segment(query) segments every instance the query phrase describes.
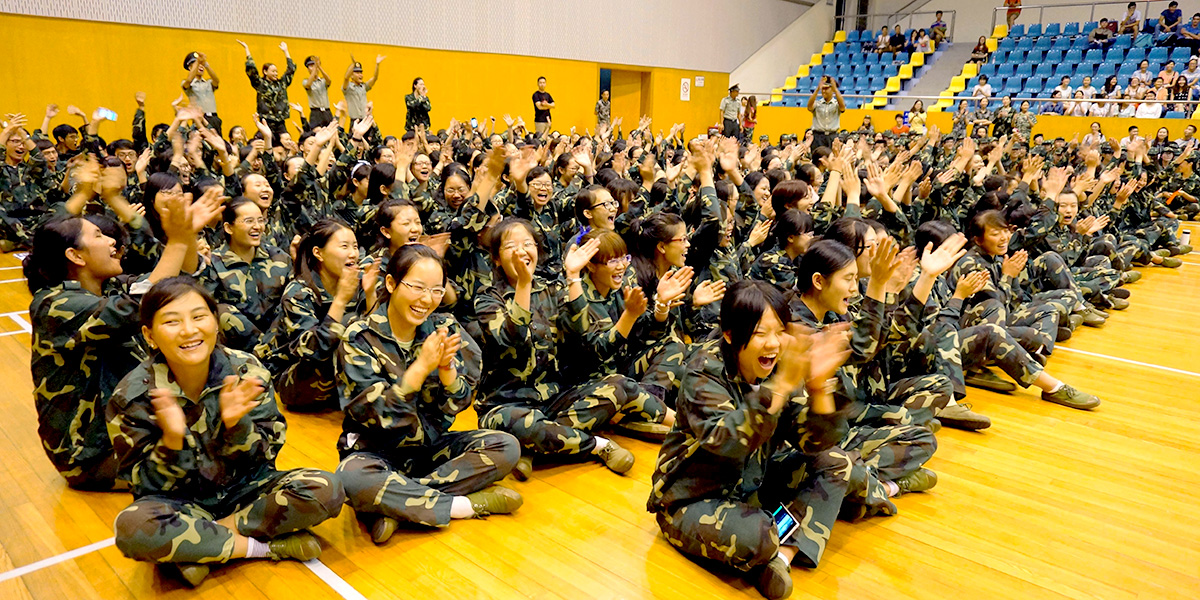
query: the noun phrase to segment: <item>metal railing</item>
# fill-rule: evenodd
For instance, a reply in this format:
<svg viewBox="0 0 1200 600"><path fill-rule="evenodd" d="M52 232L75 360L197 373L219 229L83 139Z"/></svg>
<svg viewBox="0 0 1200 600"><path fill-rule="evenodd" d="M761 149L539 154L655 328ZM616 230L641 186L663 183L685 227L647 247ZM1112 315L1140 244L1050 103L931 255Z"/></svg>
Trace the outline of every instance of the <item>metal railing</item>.
<svg viewBox="0 0 1200 600"><path fill-rule="evenodd" d="M928 32L937 11L925 11L904 14L890 13L849 14L835 15L835 28L848 31L857 30L871 32L871 41L883 26L890 28L896 25L900 25L902 30L915 29L924 29ZM956 20L956 10L942 11L947 27L946 40L953 40ZM916 17L925 17L917 25ZM846 24L847 19L855 25L851 26Z"/></svg>
<svg viewBox="0 0 1200 600"><path fill-rule="evenodd" d="M955 106L961 101L975 102L980 98L971 96L965 91L950 97L925 95L893 96L886 97L889 102L904 100L912 101L921 100L931 105L943 100L950 99ZM1071 99L1056 99L1044 97L1009 96L1000 96L994 95L988 98L990 107L999 107L1004 97L1010 97L1013 106L1019 108L1020 103L1028 101L1033 105L1039 106L1048 103L1069 103ZM1119 98L1113 99L1101 98L1082 100L1088 104L1103 103L1116 103L1137 104L1146 103L1184 105L1200 105L1200 100L1189 100L1185 101L1149 99L1137 100ZM785 97L799 97L807 100L813 93L791 92L743 92L747 95L770 98L775 95L781 95ZM842 94L842 98L865 99L874 100L878 98L872 94Z"/></svg>
<svg viewBox="0 0 1200 600"><path fill-rule="evenodd" d="M1124 18L1129 1L1084 2L1067 4L1041 5L1028 5L1017 7L1022 11L1021 16L1017 18L1017 22L1027 26L1033 23L1026 18L1027 11L1037 10L1037 24L1042 25L1046 23L1045 13L1048 8L1054 13L1058 13L1059 9L1064 9L1065 20L1055 16L1048 22L1075 22L1080 21L1078 8L1088 8L1089 17L1085 22L1099 21L1096 15L1096 8L1110 6L1120 8L1112 14L1102 14L1101 17L1119 22ZM1170 0L1144 0L1137 2L1142 12L1142 23L1139 23L1139 33L1146 19L1155 18L1169 5ZM996 25L1000 23L1007 23L1007 7L995 7L992 14L991 31L995 30ZM1158 12L1152 13L1150 8L1156 4L1162 6ZM1187 15L1183 15L1180 25L1187 21Z"/></svg>

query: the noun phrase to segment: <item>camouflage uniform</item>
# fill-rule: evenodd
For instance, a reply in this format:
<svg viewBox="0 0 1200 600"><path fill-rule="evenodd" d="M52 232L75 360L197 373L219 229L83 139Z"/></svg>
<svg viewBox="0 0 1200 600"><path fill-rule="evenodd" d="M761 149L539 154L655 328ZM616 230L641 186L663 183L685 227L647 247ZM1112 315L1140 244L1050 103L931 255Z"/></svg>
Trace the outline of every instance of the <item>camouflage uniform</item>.
<svg viewBox="0 0 1200 600"><path fill-rule="evenodd" d="M786 291L794 288L796 281L795 262L782 250L777 249L761 254L755 262L748 275L750 279L756 279L769 282Z"/></svg>
<svg viewBox="0 0 1200 600"><path fill-rule="evenodd" d="M54 172L50 171L41 150L36 147L29 151L26 160L15 166L8 165L6 161L7 149L0 146L0 239L9 242L16 248L27 248L36 227L50 212L46 205L48 192L53 189L56 178Z"/></svg>
<svg viewBox="0 0 1200 600"><path fill-rule="evenodd" d="M767 411L771 403L770 390L742 379L734 364L732 374L722 358L720 343L714 340L696 346L689 359L679 398L676 423L662 445L652 479L652 491L647 505L668 541L685 554L708 559L746 571L773 559L781 544L798 548L797 558L812 568L820 562L853 473L850 456L836 445L847 430L844 412L825 415L811 413L804 392L792 396L777 416ZM770 513L782 503L801 523L793 537L781 540Z"/></svg>
<svg viewBox="0 0 1200 600"><path fill-rule="evenodd" d="M290 58L286 58L286 69L277 80L271 81L261 76L252 58L248 56L245 65L245 72L257 94L257 111L261 118L269 125L277 141L280 134L286 132L286 121L290 114L291 109L288 100L287 88L291 83L297 66Z"/></svg>
<svg viewBox="0 0 1200 600"><path fill-rule="evenodd" d="M660 423L666 415L662 404L630 378L616 374L590 381L575 381L564 378L557 354L565 336L585 336L589 330L589 305L584 295L568 302L566 285L558 282L549 282L535 275L529 311L521 307L514 300L515 290L503 279L476 298L476 309L483 332L484 347L491 361L475 403L481 426L510 432L519 439L523 447L541 454L588 455L595 448L595 439L589 432L619 418Z"/></svg>
<svg viewBox="0 0 1200 600"><path fill-rule="evenodd" d="M252 260L248 263L226 245L213 251L211 261L199 274L198 280L217 300L222 342L229 347L247 351L253 349L278 316L283 289L291 274L291 258L286 252L274 247L260 245L255 248Z"/></svg>
<svg viewBox="0 0 1200 600"><path fill-rule="evenodd" d="M335 321L327 314L334 297L324 287L319 277L314 277L315 290L303 281L296 279L291 280L283 291L279 317L261 343L255 348L255 352L276 376L280 401L291 411L317 411L337 408L338 402L337 392L336 353L347 324L358 316L359 312L365 309L365 293L359 289L346 305L342 322Z"/></svg>
<svg viewBox="0 0 1200 600"><path fill-rule="evenodd" d="M39 424L38 433L47 456L71 486L86 489L108 489L125 486L118 476L117 464L104 422L104 410L118 382L144 359L138 317L139 301L119 285L111 282L105 296L99 297L85 290L75 280L36 291L30 305L30 318L33 329L31 348L31 372Z"/></svg>
<svg viewBox="0 0 1200 600"><path fill-rule="evenodd" d="M533 198L527 193L515 192L513 216L529 220L533 225L535 231L540 238L539 251L539 262L536 272L539 276L549 279L560 278L562 271L562 260L566 250L565 239L573 237L572 233L566 226L571 219L570 214L565 214L552 200L539 209L535 207Z"/></svg>
<svg viewBox="0 0 1200 600"><path fill-rule="evenodd" d="M445 257L447 279L451 280L459 294L456 317L474 337L482 335L475 312L475 298L485 289L491 286L494 278L494 271L488 251L483 248L479 239L487 227L489 220L500 213L493 202L488 202L485 210L480 210L477 195L471 195L461 205L457 214L450 223L451 242Z"/></svg>
<svg viewBox="0 0 1200 600"><path fill-rule="evenodd" d="M1002 272L1003 257L994 257L986 255L977 248L972 248L950 271L950 283L955 286L959 278L978 270L988 271L990 277L983 289L968 299L962 325L969 326L984 323L992 323L1006 328L1023 327L1036 340L1036 344L1048 354L1053 350L1060 318L1067 317L1056 307L1041 301L1021 301L1023 293L1017 279L1009 277Z"/></svg>
<svg viewBox="0 0 1200 600"><path fill-rule="evenodd" d="M481 358L478 346L450 315L435 313L417 328L412 342L402 343L393 334L387 317L388 303L384 303L370 315L349 325L337 355L341 367L339 393L345 415L338 450L343 460L337 468L347 490L348 501L357 513L386 515L402 522L433 526L448 525L453 497L477 491L508 475L520 456L517 441L506 433L482 429L471 431L449 431L457 414L468 407L480 376ZM402 376L418 355L425 339L440 329L461 333L463 345L453 363L459 377L449 386L443 386L436 371L430 374L420 389L407 389Z"/></svg>
<svg viewBox="0 0 1200 600"><path fill-rule="evenodd" d="M290 233L302 233L308 231L318 220L334 216L333 207L329 197L329 172L324 176L319 175L315 167L306 161L296 174L295 180L286 185L279 196L279 204ZM357 222L351 222L352 227Z"/></svg>
<svg viewBox="0 0 1200 600"><path fill-rule="evenodd" d="M108 430L123 476L130 479L135 501L115 518L116 545L126 557L152 562L219 563L229 561L234 547L234 532L212 522L236 514L236 533L262 540L305 529L338 515L346 498L337 476L317 469L275 470L275 457L284 444L286 423L276 407L269 374L251 354L217 346L211 355L207 383L200 399L186 398L161 355L144 362L123 378L107 407ZM219 396L226 376L260 379L266 387L256 406L231 429L222 423ZM184 413L187 425L181 450L170 449L163 443L149 392L156 388L171 390Z"/></svg>

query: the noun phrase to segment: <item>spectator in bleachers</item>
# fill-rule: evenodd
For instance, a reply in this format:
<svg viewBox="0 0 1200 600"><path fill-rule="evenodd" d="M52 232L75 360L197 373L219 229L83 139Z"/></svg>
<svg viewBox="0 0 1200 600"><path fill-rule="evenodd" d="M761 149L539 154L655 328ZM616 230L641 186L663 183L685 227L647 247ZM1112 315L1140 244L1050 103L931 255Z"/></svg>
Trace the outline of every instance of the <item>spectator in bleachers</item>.
<svg viewBox="0 0 1200 600"><path fill-rule="evenodd" d="M930 36L934 42L939 43L946 38L948 28L943 19L943 11L938 10L935 14L935 20L930 27Z"/></svg>
<svg viewBox="0 0 1200 600"><path fill-rule="evenodd" d="M1156 133L1154 140L1150 143L1149 147L1152 151L1156 149L1160 150L1168 146L1172 142L1169 138L1169 130L1165 127L1160 127Z"/></svg>
<svg viewBox="0 0 1200 600"><path fill-rule="evenodd" d="M1026 100L1021 102L1019 112L1013 118L1013 128L1027 144L1030 140L1033 126L1037 124L1037 117L1031 110L1031 106L1030 101Z"/></svg>
<svg viewBox="0 0 1200 600"><path fill-rule="evenodd" d="M1154 78L1154 85L1151 91L1152 95L1152 99L1161 100L1166 100L1170 99L1170 91L1165 84L1165 80L1161 77ZM1151 96L1147 95L1147 99L1151 99Z"/></svg>
<svg viewBox="0 0 1200 600"><path fill-rule="evenodd" d="M1172 45L1179 47L1188 47L1194 52L1200 49L1200 13L1194 13L1189 22L1181 26L1176 37L1172 41Z"/></svg>
<svg viewBox="0 0 1200 600"><path fill-rule="evenodd" d="M1130 34L1137 35L1140 30L1140 26L1142 19L1142 12L1138 10L1136 2L1129 2L1126 13L1118 25L1118 34Z"/></svg>
<svg viewBox="0 0 1200 600"><path fill-rule="evenodd" d="M1144 141L1143 137L1139 135L1140 132L1138 126L1130 126L1128 129L1128 135L1124 137L1120 140L1119 145L1122 150L1126 149L1131 142Z"/></svg>
<svg viewBox="0 0 1200 600"><path fill-rule="evenodd" d="M1188 80L1189 84L1194 86L1200 78L1200 60L1194 56L1189 59L1187 68L1180 73Z"/></svg>
<svg viewBox="0 0 1200 600"><path fill-rule="evenodd" d="M986 99L991 98L994 92L987 75L981 75L978 82L971 92L972 98L981 98Z"/></svg>
<svg viewBox="0 0 1200 600"><path fill-rule="evenodd" d="M840 130L840 116L846 109L845 101L832 78L824 75L821 85L813 92L807 104L807 109L813 113L813 141L810 147L814 149L821 147L827 147L832 148L832 142Z"/></svg>
<svg viewBox="0 0 1200 600"><path fill-rule="evenodd" d="M874 134L875 132L871 118L871 114L868 114L863 117L863 121L860 128L856 131L861 134Z"/></svg>
<svg viewBox="0 0 1200 600"><path fill-rule="evenodd" d="M1092 102L1089 112L1089 116L1095 118L1103 118L1117 115L1108 113L1116 107L1116 103L1102 102ZM1093 99L1103 100L1110 97L1101 90L1097 92Z"/></svg>
<svg viewBox="0 0 1200 600"><path fill-rule="evenodd" d="M1082 90L1076 90L1071 100L1064 103L1064 115L1069 116L1074 116L1087 117L1090 106Z"/></svg>
<svg viewBox="0 0 1200 600"><path fill-rule="evenodd" d="M1179 72L1175 70L1175 61L1169 60L1162 71L1161 70L1158 76L1164 80L1164 84L1169 88L1174 86L1176 81L1180 76Z"/></svg>
<svg viewBox="0 0 1200 600"><path fill-rule="evenodd" d="M898 24L893 27L893 31L888 43L889 43L889 52L899 52L903 51L906 43L906 38L903 33L899 24Z"/></svg>
<svg viewBox="0 0 1200 600"><path fill-rule="evenodd" d="M987 61L991 53L987 44L987 38L984 36L980 36L976 46L973 48L971 56L970 63L983 64Z"/></svg>
<svg viewBox="0 0 1200 600"><path fill-rule="evenodd" d="M972 133L972 137L979 138L987 136L989 128L993 122L994 116L994 112L988 108L989 102L987 98L980 98L978 108L971 114Z"/></svg>
<svg viewBox="0 0 1200 600"><path fill-rule="evenodd" d="M1175 111L1190 112L1191 106L1185 102L1192 100L1192 87L1184 77L1178 77L1170 92L1170 99L1177 102L1169 109Z"/></svg>
<svg viewBox="0 0 1200 600"><path fill-rule="evenodd" d="M608 126L611 121L611 113L610 90L602 90L600 98L597 102L594 109L594 113L597 119L597 130L604 126Z"/></svg>
<svg viewBox="0 0 1200 600"><path fill-rule="evenodd" d="M1136 105L1133 101L1133 96L1128 90L1122 94L1122 101L1120 104L1120 108L1117 116L1123 118L1130 118L1135 117Z"/></svg>
<svg viewBox="0 0 1200 600"><path fill-rule="evenodd" d="M1062 100L1064 97L1062 93L1056 89L1051 94L1051 100L1043 104L1040 109L1040 114L1061 115L1065 114L1065 107Z"/></svg>
<svg viewBox="0 0 1200 600"><path fill-rule="evenodd" d="M1112 32L1108 25L1108 19L1102 18L1098 27L1092 30L1088 37L1089 45L1089 49L1096 49L1105 50L1112 42Z"/></svg>
<svg viewBox="0 0 1200 600"><path fill-rule="evenodd" d="M915 52L928 53L933 52L933 42L924 29L916 31L917 40L915 46Z"/></svg>
<svg viewBox="0 0 1200 600"><path fill-rule="evenodd" d="M890 37L888 29L886 25L881 28L880 32L875 41L875 52L880 54L889 51L890 45Z"/></svg>
<svg viewBox="0 0 1200 600"><path fill-rule="evenodd" d="M910 110L908 119L911 132L917 135L926 135L927 131L927 127L926 123L927 115L922 100L917 99Z"/></svg>
<svg viewBox="0 0 1200 600"><path fill-rule="evenodd" d="M1015 115L1015 109L1012 105L1012 100L1011 96L1004 96L1001 101L1001 105L995 112L993 120L993 136L999 138L999 137L1009 135L1013 129L1012 120Z"/></svg>
<svg viewBox="0 0 1200 600"><path fill-rule="evenodd" d="M911 131L909 125L905 123L903 114L897 114L895 117L896 125L889 131L896 136L906 135Z"/></svg>
<svg viewBox="0 0 1200 600"><path fill-rule="evenodd" d="M1139 103L1135 112L1135 118L1141 118L1154 119L1161 118L1162 114L1162 104L1154 101L1154 93L1150 90L1142 99L1147 100Z"/></svg>
<svg viewBox="0 0 1200 600"><path fill-rule="evenodd" d="M1021 0L1004 0L1003 6L1007 7L1008 9L1006 13L1007 23L1008 28L1011 30L1021 12L1020 8L1021 6Z"/></svg>
<svg viewBox="0 0 1200 600"><path fill-rule="evenodd" d="M1096 122L1091 123L1089 133L1084 136L1082 141L1082 145L1087 146L1091 145L1098 146L1103 143L1108 138L1103 132L1100 123Z"/></svg>
<svg viewBox="0 0 1200 600"><path fill-rule="evenodd" d="M958 109L953 118L951 136L960 139L966 137L968 124L970 119L970 114L968 110L968 102L962 99L959 103Z"/></svg>
<svg viewBox="0 0 1200 600"><path fill-rule="evenodd" d="M1095 97L1097 90L1092 84L1092 78L1089 76L1085 76L1080 87L1074 91L1078 92L1082 91L1085 98L1091 99L1091 98Z"/></svg>
<svg viewBox="0 0 1200 600"><path fill-rule="evenodd" d="M744 106L741 115L743 140L747 143L752 143L753 132L757 123L757 108L758 102L755 96L752 95L744 99Z"/></svg>
<svg viewBox="0 0 1200 600"><path fill-rule="evenodd" d="M1169 4L1167 9L1163 10L1156 26L1156 33L1176 34L1178 32L1182 17L1182 12L1178 7L1178 2L1172 0Z"/></svg>
<svg viewBox="0 0 1200 600"><path fill-rule="evenodd" d="M1154 73L1149 70L1149 61L1144 59L1139 64L1138 69L1131 75L1131 84L1133 80L1138 80L1148 85L1152 82L1155 76Z"/></svg>
<svg viewBox="0 0 1200 600"><path fill-rule="evenodd" d="M1112 75L1107 78L1100 91L1102 91L1108 98L1117 99L1121 96L1122 89L1118 82L1118 79L1116 75Z"/></svg>
<svg viewBox="0 0 1200 600"><path fill-rule="evenodd" d="M1070 84L1070 76L1063 76L1060 81L1060 85L1052 90L1058 93L1060 98L1071 98L1074 91Z"/></svg>

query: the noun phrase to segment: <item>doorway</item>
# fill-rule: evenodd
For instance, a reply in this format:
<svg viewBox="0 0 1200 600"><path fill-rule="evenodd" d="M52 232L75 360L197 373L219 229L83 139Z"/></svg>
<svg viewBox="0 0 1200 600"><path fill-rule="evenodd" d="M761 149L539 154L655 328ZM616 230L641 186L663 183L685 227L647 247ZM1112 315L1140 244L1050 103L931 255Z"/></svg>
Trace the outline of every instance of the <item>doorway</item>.
<svg viewBox="0 0 1200 600"><path fill-rule="evenodd" d="M622 129L626 132L636 128L641 116L650 114L650 73L645 71L600 68L600 91L610 91L611 119L623 119Z"/></svg>

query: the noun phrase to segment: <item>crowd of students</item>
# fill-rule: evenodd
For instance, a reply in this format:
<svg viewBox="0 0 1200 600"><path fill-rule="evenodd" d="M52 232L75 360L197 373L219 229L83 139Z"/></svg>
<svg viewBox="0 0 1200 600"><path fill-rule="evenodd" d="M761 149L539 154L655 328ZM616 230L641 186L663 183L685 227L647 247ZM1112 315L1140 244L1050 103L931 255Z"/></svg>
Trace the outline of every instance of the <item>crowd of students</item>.
<svg viewBox="0 0 1200 600"><path fill-rule="evenodd" d="M296 65L257 67L247 51L246 74L259 95L252 127L219 132L212 92L220 86L201 53L187 56L189 105L147 131L140 93L131 139L102 140L102 110L77 129L54 121L56 105L30 135L23 115L10 115L1 134L0 233L8 248L27 249L24 270L32 293L32 377L44 451L72 488L133 491L134 502L115 519L116 545L127 557L171 566L194 586L216 565L238 558L312 559L321 547L307 529L350 505L376 543L385 543L399 525L448 526L451 520L514 512L525 501L516 490L495 484L510 474L523 482L541 461L593 461L625 474L635 459L609 432L663 441L647 506L671 544L690 556L742 570L767 598L791 593L790 564L816 569L837 521L897 514L896 496L930 489L938 479L927 467L940 426L984 430L991 421L965 403L968 385L1004 392L1035 386L1045 401L1092 410L1101 400L1052 376L1046 365L1057 343L1127 307L1139 264L1179 267L1178 219L1198 213L1194 143L1158 145L1139 139L1117 148L1103 138L1039 143L1020 130L996 139L944 135L931 125L921 133L834 132L816 146L811 132L762 145L716 135L689 136L680 124L656 133L647 117L632 131L602 124L594 133L533 132L507 115L503 132L457 122L434 132L424 82L415 79L404 133L379 131L358 62L347 71L345 109L319 93L300 132L289 130L287 87ZM287 428L279 403L294 413L340 410L344 416L336 469L275 469ZM330 85L318 57L309 57L306 91ZM474 406L479 428L451 432L457 414ZM777 517L786 512L799 526L780 533Z"/></svg>

